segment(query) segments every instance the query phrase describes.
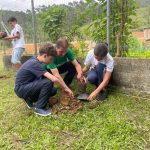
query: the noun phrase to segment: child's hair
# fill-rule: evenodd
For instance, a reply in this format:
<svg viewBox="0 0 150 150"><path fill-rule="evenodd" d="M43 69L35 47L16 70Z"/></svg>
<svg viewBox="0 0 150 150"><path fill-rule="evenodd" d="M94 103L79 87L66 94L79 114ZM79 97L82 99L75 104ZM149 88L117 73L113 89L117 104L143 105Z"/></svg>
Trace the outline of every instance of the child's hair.
<svg viewBox="0 0 150 150"><path fill-rule="evenodd" d="M99 45L98 43L94 49L94 53L96 57L97 56L103 58L107 55L108 51L108 45L105 43L99 43Z"/></svg>
<svg viewBox="0 0 150 150"><path fill-rule="evenodd" d="M57 48L67 48L69 44L67 40L68 39L62 38L61 38L57 40L56 45Z"/></svg>
<svg viewBox="0 0 150 150"><path fill-rule="evenodd" d="M7 37L7 33L5 32L0 32L0 39Z"/></svg>
<svg viewBox="0 0 150 150"><path fill-rule="evenodd" d="M44 54L48 54L46 55L51 56L55 57L56 56L56 52L55 48L51 43L47 43L47 44L42 45L39 50L39 54L40 56Z"/></svg>
<svg viewBox="0 0 150 150"><path fill-rule="evenodd" d="M12 16L12 17L9 18L7 22L9 23L10 22L17 22L17 19L16 18Z"/></svg>

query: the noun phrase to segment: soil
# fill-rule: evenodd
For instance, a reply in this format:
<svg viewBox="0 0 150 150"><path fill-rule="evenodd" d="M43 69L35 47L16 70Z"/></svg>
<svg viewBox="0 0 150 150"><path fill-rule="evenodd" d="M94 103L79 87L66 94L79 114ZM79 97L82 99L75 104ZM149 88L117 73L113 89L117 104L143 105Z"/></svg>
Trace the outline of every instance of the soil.
<svg viewBox="0 0 150 150"><path fill-rule="evenodd" d="M53 113L68 112L76 113L77 111L82 109L82 103L83 105L82 101L79 100L75 98L70 98L70 97L65 94L67 93L62 92L60 96L60 98L58 102L54 105L53 104L52 110L53 108Z"/></svg>
<svg viewBox="0 0 150 150"><path fill-rule="evenodd" d="M67 95L65 94L67 93L63 92L60 94L60 98L59 99L53 98L52 97L49 101L49 103L52 108L54 114L56 114L66 112L76 113L78 110L82 110L83 106L82 108L83 104L83 101L81 101L76 98L71 98ZM94 109L98 107L102 102L100 101L91 101L89 104L89 109Z"/></svg>
<svg viewBox="0 0 150 150"><path fill-rule="evenodd" d="M85 93L86 91L86 84L82 84L79 80L78 82L78 92L81 93Z"/></svg>
<svg viewBox="0 0 150 150"><path fill-rule="evenodd" d="M8 77L4 75L2 76L0 76L0 80L8 79L10 77Z"/></svg>
<svg viewBox="0 0 150 150"><path fill-rule="evenodd" d="M52 107L56 104L58 103L58 99L55 97L51 97L49 100L49 106Z"/></svg>

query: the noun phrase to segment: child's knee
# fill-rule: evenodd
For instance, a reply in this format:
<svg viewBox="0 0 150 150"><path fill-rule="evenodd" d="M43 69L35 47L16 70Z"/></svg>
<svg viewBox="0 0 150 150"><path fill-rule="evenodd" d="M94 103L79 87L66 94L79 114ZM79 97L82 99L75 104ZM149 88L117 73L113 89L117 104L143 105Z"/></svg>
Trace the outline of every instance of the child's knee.
<svg viewBox="0 0 150 150"><path fill-rule="evenodd" d="M87 80L92 84L95 84L97 80L97 77L94 75L91 74L87 76Z"/></svg>

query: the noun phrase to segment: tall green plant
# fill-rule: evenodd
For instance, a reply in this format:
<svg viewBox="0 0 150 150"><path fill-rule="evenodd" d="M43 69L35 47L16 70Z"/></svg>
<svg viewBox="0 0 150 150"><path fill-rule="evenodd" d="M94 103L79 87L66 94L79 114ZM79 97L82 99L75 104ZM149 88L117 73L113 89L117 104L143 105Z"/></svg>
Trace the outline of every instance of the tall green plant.
<svg viewBox="0 0 150 150"><path fill-rule="evenodd" d="M84 9L85 3L81 2L72 2L74 3L69 3L69 5L55 5L47 7L42 7L37 10L38 11L38 15L40 19L41 24L43 24L43 28L46 34L48 34L52 42L54 42L60 37L65 37L70 41L75 40L78 38L82 38L81 34L79 29L83 24L84 21L81 18L82 10Z"/></svg>
<svg viewBox="0 0 150 150"><path fill-rule="evenodd" d="M135 15L135 11L136 5L135 0L129 0L131 1L125 0L110 0L111 4L110 26L110 30L111 34L110 33L111 44L110 42L111 51L114 55L119 56L123 56L125 53L128 36L130 35L130 29L132 29L132 25L133 23L131 17L133 15ZM106 25L106 2L103 1L105 0L99 0L99 4L94 1L89 0L85 0L87 1L88 14L89 12L94 10L97 11L97 16L95 15L91 17L92 19L88 29L91 31L90 34L93 39L97 42L102 41L106 41L107 30ZM86 13L83 15L87 15Z"/></svg>
<svg viewBox="0 0 150 150"><path fill-rule="evenodd" d="M52 6L54 7L50 7L47 11L43 12L39 15L42 20L44 25L43 24L43 29L48 35L51 41L54 42L60 37L63 35L63 30L62 28L64 20L65 14L65 9L61 7L57 6Z"/></svg>

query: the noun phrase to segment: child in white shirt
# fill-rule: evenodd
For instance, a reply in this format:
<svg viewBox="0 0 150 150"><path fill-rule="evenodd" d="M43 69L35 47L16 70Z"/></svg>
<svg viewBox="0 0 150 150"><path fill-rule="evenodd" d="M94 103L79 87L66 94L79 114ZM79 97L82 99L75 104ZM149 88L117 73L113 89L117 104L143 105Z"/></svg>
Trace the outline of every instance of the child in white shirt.
<svg viewBox="0 0 150 150"><path fill-rule="evenodd" d="M89 51L86 57L84 64L85 66L84 65L83 71L84 73L87 72L87 81L96 86L96 89L92 92L88 98L90 100L92 100L96 98L98 100L104 100L107 96L106 91L105 93L104 89L107 85L108 84L113 71L114 65L113 57L108 53L108 49L107 44L104 43L100 43L99 45L98 43L94 49Z"/></svg>
<svg viewBox="0 0 150 150"><path fill-rule="evenodd" d="M8 22L11 28L12 28L11 35L5 38L5 40L10 40L12 41L13 49L12 56L12 60L11 60L13 64L14 64L17 69L19 69L21 66L21 57L25 49L25 44L24 35L22 27L18 24L17 23L17 19L14 17L10 17L8 20Z"/></svg>

